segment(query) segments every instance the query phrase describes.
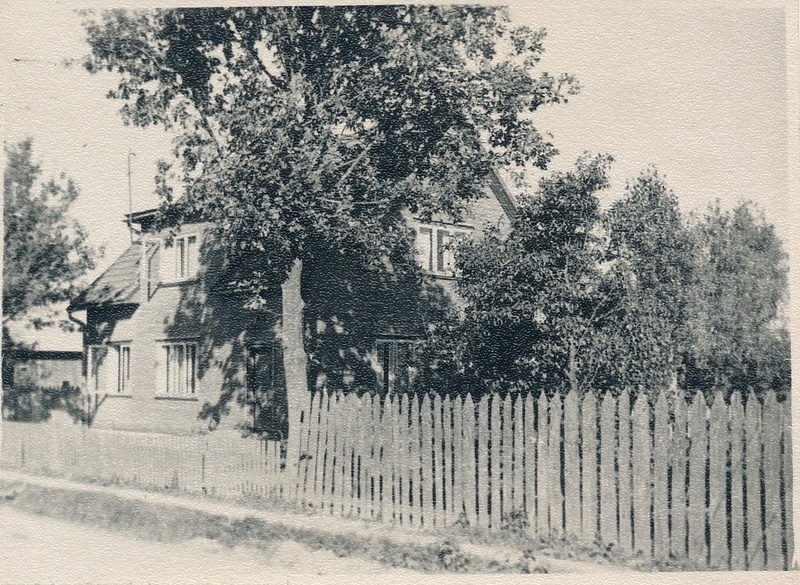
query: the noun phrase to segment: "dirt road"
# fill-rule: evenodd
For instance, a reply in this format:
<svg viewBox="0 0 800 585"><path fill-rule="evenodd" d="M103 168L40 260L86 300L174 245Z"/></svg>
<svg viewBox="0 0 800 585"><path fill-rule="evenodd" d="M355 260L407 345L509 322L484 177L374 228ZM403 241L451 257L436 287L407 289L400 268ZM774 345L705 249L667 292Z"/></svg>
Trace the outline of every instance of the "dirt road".
<svg viewBox="0 0 800 585"><path fill-rule="evenodd" d="M231 548L214 541L202 539L173 543L156 542L136 539L122 533L106 531L44 517L26 514L0 505L0 582L17 584L50 583L277 583L296 582L300 575L325 575L348 574L415 575L412 571L395 570L362 559L340 558L327 551L314 550L293 541L278 541L263 550L243 546Z"/></svg>

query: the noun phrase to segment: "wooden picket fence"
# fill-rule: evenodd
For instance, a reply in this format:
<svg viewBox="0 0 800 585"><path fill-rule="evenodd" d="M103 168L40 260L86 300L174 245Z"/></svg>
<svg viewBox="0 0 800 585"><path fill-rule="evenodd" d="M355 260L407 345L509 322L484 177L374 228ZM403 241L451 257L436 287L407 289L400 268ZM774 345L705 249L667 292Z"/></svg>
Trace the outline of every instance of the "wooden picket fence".
<svg viewBox="0 0 800 585"><path fill-rule="evenodd" d="M1 462L7 466L68 476L106 478L143 486L277 498L325 513L425 528L441 528L457 523L490 530L521 529L546 538L568 537L601 543L656 559L688 558L715 568L748 569L787 569L793 557L791 440L789 401L780 402L769 392L760 403L752 394L744 402L736 395L727 404L718 393L710 407L699 393L691 403L661 394L654 404L627 396L597 396L493 395L474 402L471 397L342 395L322 392L312 395L301 429L300 451L286 457L282 444L222 433L185 437L102 430L66 423L39 425L4 422Z"/></svg>

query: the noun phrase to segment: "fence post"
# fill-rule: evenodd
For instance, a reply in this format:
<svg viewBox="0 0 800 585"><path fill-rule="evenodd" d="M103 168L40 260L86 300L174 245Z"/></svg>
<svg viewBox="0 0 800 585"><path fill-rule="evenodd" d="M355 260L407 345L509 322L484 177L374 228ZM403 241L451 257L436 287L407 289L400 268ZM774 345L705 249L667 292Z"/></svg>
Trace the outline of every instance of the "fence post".
<svg viewBox="0 0 800 585"><path fill-rule="evenodd" d="M549 536L549 460L548 456L549 422L548 401L544 390L542 390L537 401L537 435L536 464L537 480L536 484L537 532L540 537Z"/></svg>

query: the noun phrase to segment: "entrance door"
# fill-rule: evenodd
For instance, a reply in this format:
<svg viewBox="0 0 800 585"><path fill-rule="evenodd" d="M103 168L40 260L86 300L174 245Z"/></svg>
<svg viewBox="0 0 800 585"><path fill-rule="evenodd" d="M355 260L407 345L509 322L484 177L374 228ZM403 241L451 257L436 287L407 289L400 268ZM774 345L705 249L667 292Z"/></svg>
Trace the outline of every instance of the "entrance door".
<svg viewBox="0 0 800 585"><path fill-rule="evenodd" d="M275 440L284 440L288 432L288 410L282 354L282 349L279 343L253 345L248 348L247 375L248 394L253 406L253 429L265 438Z"/></svg>

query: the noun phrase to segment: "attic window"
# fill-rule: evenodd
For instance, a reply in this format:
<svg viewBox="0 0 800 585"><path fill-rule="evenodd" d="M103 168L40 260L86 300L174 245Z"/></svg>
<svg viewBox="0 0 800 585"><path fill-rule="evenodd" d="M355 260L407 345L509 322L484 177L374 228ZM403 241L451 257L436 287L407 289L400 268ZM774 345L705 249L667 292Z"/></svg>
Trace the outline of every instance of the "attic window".
<svg viewBox="0 0 800 585"><path fill-rule="evenodd" d="M449 225L430 225L420 224L416 229L416 243L418 260L422 269L436 275L450 277L454 276L455 264L455 251L459 243L468 237L470 229Z"/></svg>

